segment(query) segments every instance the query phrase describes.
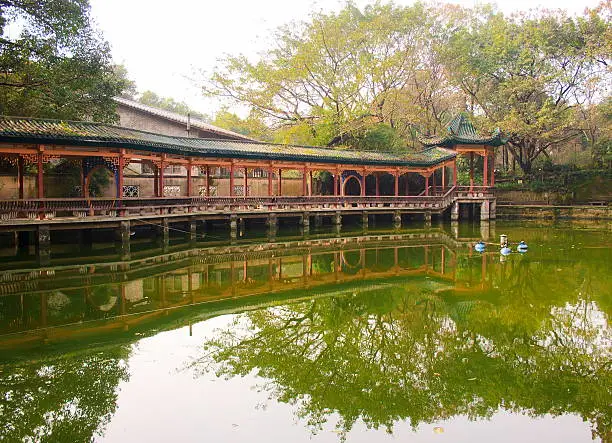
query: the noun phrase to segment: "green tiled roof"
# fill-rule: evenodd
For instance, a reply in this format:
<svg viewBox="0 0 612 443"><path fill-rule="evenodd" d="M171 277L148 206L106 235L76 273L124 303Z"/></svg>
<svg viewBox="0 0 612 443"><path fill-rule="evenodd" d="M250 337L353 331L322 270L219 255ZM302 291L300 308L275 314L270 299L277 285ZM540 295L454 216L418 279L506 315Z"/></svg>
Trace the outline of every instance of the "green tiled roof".
<svg viewBox="0 0 612 443"><path fill-rule="evenodd" d="M85 146L129 148L144 151L183 155L192 157L223 158L234 158L258 160L273 160L362 165L415 166L430 166L457 156L454 151L440 147L434 147L415 153L396 154L370 151L358 151L346 148L326 148L243 141L205 139L170 136L93 122L80 122L6 117L0 116L0 142L51 144Z"/></svg>
<svg viewBox="0 0 612 443"><path fill-rule="evenodd" d="M449 147L456 144L485 144L491 146L502 146L506 141L502 139L498 129L490 136L483 136L477 133L477 132L466 114L462 113L452 119L447 125L447 135L443 136L436 136L430 137L419 135L418 140L426 146L444 146Z"/></svg>

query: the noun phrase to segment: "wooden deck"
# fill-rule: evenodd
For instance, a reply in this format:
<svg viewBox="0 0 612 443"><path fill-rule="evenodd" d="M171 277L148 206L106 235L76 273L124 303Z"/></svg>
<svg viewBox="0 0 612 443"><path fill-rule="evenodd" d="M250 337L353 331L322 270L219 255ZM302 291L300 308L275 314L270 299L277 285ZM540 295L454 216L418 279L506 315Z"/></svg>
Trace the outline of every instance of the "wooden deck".
<svg viewBox="0 0 612 443"><path fill-rule="evenodd" d="M406 196L338 196L260 197L256 196L242 197L201 197L107 198L57 198L10 200L0 200L0 229L15 228L32 228L36 225L71 225L78 229L85 223L103 224L151 219L166 218L180 221L186 217L202 219L225 219L231 215L243 218L256 218L274 214L278 217L302 215L306 213L314 215L332 215L338 213L361 213L365 211L371 214L416 213L440 214L457 202L464 203L478 203L495 200L492 189L487 187L452 187L441 190L431 191L430 195Z"/></svg>

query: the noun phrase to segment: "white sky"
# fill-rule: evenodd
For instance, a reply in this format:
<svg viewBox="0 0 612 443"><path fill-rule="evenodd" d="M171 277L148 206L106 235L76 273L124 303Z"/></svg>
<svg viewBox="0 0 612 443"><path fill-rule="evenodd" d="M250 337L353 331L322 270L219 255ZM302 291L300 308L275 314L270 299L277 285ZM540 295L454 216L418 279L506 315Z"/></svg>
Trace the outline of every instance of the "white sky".
<svg viewBox="0 0 612 443"><path fill-rule="evenodd" d="M111 45L115 62L122 63L127 67L130 77L135 80L140 91L151 90L160 95L187 102L191 107L202 112L213 113L219 106L218 100L203 99L197 85L189 79L199 69L211 71L224 54L239 54L254 55L268 46L270 32L279 26L293 21L306 19L312 10L330 11L339 9L346 3L341 0L174 0L170 2L166 0L91 0L93 18ZM501 11L526 10L539 6L547 8L563 8L574 14L579 14L587 7L595 7L599 0L514 0L496 2ZM471 0L457 0L452 2L467 6L486 2ZM355 4L361 8L372 1L355 0ZM412 4L413 0L396 0L395 4Z"/></svg>

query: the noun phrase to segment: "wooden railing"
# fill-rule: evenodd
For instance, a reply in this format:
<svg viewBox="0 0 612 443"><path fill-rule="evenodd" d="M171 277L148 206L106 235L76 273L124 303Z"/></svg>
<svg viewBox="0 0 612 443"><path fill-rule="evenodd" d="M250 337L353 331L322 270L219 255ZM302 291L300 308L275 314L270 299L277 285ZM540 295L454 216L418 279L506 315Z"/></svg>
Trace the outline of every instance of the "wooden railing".
<svg viewBox="0 0 612 443"><path fill-rule="evenodd" d="M214 212L221 213L244 212L266 212L348 210L355 209L370 210L399 209L421 211L441 211L451 205L455 198L489 198L493 196L492 191L484 187L453 187L434 191L428 196L289 196L211 197L160 197L138 198L66 198L58 199L54 198L17 200L0 200L0 216L2 220L21 219L48 219L58 217L71 217L84 218L94 216L105 216L109 217L142 215Z"/></svg>

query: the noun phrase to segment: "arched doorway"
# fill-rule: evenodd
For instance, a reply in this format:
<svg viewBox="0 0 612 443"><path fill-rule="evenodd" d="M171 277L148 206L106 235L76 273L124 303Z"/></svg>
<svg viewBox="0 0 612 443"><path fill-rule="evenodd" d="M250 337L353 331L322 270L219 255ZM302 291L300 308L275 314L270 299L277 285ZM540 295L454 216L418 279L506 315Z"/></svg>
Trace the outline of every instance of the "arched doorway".
<svg viewBox="0 0 612 443"><path fill-rule="evenodd" d="M358 178L354 176L349 176L344 183L344 195L351 196L357 196L361 195L361 186L360 182Z"/></svg>

